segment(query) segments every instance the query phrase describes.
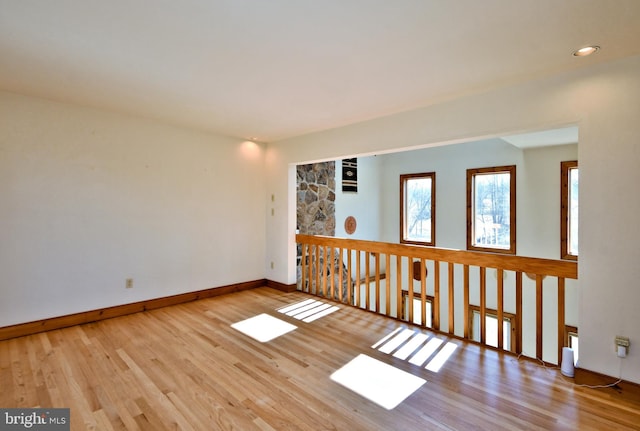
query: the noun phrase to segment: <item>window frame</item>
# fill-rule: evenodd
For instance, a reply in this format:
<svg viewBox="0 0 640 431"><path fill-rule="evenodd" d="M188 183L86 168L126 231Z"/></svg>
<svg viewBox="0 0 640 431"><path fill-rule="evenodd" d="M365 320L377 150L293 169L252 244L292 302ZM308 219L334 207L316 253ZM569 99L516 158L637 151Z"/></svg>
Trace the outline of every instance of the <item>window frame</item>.
<svg viewBox="0 0 640 431"><path fill-rule="evenodd" d="M435 246L436 242L436 172L426 172L424 173L401 174L400 179L400 243L427 246ZM406 213L405 215L406 204L405 199L406 181L414 179L420 179L423 178L430 178L431 182L431 236L430 241L420 241L408 239L406 233Z"/></svg>
<svg viewBox="0 0 640 431"><path fill-rule="evenodd" d="M579 334L578 327L570 325L565 325L564 330L564 346L568 347L574 350L574 365L577 365L579 358ZM573 336L578 342L578 346L574 346L572 340Z"/></svg>
<svg viewBox="0 0 640 431"><path fill-rule="evenodd" d="M509 337L510 341L510 345L508 346L503 345L502 349L506 351L516 352L517 328L516 329L517 318L516 314L503 311L503 321L508 321L510 326L510 333ZM474 332L474 313L481 315L480 307L475 305L470 304L468 316L469 316L468 327L470 338ZM497 319L498 312L494 309L485 308L485 319L488 317ZM495 347L490 345L485 343L486 346ZM504 338L504 331L503 336Z"/></svg>
<svg viewBox="0 0 640 431"><path fill-rule="evenodd" d="M467 250L506 254L516 254L516 165L507 165L505 166L491 167L467 169ZM510 177L509 185L510 189L509 217L510 227L509 248L497 248L474 245L473 239L475 235L474 223L475 187L475 175L497 174L501 173L509 173Z"/></svg>
<svg viewBox="0 0 640 431"><path fill-rule="evenodd" d="M570 200L570 173L572 169L579 169L578 162L577 160L570 161L561 161L561 179L560 226L560 259L577 261L579 254L572 254L570 251L570 236L569 232L570 226L571 209Z"/></svg>
<svg viewBox="0 0 640 431"><path fill-rule="evenodd" d="M564 325L564 346L572 348L571 347L571 336L578 337L579 337L579 334L577 326L568 325Z"/></svg>
<svg viewBox="0 0 640 431"><path fill-rule="evenodd" d="M419 324L408 320L408 305L409 291L402 289L402 307L401 320L406 321L409 323L420 326L433 329L433 325L435 313L434 310L434 305L435 297L432 295L426 295L426 303L429 304L430 313L427 313L427 318L431 321L431 325L426 325L426 322L422 322ZM421 297L419 292L414 292L413 299L415 301L421 301ZM415 313L414 315L414 321L415 319Z"/></svg>

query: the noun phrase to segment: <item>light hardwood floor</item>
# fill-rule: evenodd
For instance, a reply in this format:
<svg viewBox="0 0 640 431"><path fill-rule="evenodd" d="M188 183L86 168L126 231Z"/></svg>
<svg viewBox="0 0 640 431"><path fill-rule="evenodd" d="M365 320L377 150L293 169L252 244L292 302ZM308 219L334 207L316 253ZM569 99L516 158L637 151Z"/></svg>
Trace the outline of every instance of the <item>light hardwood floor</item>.
<svg viewBox="0 0 640 431"><path fill-rule="evenodd" d="M283 293L267 288L261 288L93 323L0 342L0 407L70 407L71 429L122 430L444 430L538 430L542 429L585 430L640 429L640 406L615 400L605 391L576 387L556 370L543 368L530 361L517 361L515 357L415 328L410 328L458 347L437 373L371 347L383 337L406 324L347 306L310 324L279 313L275 310L310 297L301 293ZM361 353L428 381L393 410L387 410L331 380L330 375ZM263 312L298 326L296 330L266 343L258 342L229 326Z"/></svg>

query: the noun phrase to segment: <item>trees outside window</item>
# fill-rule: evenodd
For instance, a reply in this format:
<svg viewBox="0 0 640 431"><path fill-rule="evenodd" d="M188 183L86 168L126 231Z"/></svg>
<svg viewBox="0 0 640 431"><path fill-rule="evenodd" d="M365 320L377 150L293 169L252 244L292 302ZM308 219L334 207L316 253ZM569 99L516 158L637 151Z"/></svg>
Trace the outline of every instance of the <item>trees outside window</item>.
<svg viewBox="0 0 640 431"><path fill-rule="evenodd" d="M430 173L408 174L400 175L400 243L435 246L435 172Z"/></svg>
<svg viewBox="0 0 640 431"><path fill-rule="evenodd" d="M515 165L508 166L472 169L467 170L467 249L473 250L515 254L516 250L515 201L516 169Z"/></svg>

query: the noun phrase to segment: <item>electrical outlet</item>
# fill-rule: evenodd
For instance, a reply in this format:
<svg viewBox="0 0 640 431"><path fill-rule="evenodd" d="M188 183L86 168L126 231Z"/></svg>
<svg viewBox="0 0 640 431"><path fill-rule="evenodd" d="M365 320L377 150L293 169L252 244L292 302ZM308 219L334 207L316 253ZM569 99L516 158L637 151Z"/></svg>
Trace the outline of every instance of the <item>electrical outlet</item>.
<svg viewBox="0 0 640 431"><path fill-rule="evenodd" d="M126 288L128 289L133 288L133 279L131 278L127 278L126 281Z"/></svg>
<svg viewBox="0 0 640 431"><path fill-rule="evenodd" d="M274 269L275 266L273 260L270 264L270 268L273 269Z"/></svg>
<svg viewBox="0 0 640 431"><path fill-rule="evenodd" d="M616 352L617 356L623 358L627 356L628 354L629 349L630 345L630 341L628 337L620 336L616 336L615 339Z"/></svg>

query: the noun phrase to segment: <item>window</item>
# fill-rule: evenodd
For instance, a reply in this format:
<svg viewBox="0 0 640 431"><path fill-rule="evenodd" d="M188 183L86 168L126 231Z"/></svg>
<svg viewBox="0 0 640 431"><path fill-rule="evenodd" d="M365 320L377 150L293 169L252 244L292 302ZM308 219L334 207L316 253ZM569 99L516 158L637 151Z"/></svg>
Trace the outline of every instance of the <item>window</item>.
<svg viewBox="0 0 640 431"><path fill-rule="evenodd" d="M561 259L578 260L578 202L579 178L578 161L566 161L561 163Z"/></svg>
<svg viewBox="0 0 640 431"><path fill-rule="evenodd" d="M579 345L578 328L574 326L565 325L565 341L564 345L571 348L574 352L574 365L577 365L579 353Z"/></svg>
<svg viewBox="0 0 640 431"><path fill-rule="evenodd" d="M485 339L486 345L498 347L498 324L497 311L493 310L487 309L485 315ZM503 350L515 351L515 343L516 339L513 335L515 332L515 315L510 313L503 313ZM480 325L480 309L476 306L470 306L470 323L470 329L471 339L478 342L481 342Z"/></svg>
<svg viewBox="0 0 640 431"><path fill-rule="evenodd" d="M435 246L435 172L430 173L410 174L400 175L400 243Z"/></svg>
<svg viewBox="0 0 640 431"><path fill-rule="evenodd" d="M472 250L512 254L516 253L516 207L515 203L516 175L516 165L474 169L467 170L467 249Z"/></svg>
<svg viewBox="0 0 640 431"><path fill-rule="evenodd" d="M415 293L414 291L413 304L413 323L417 325L422 325L422 311L420 293ZM427 295L425 307L426 309L426 321L423 326L431 328L433 319L433 309L432 305L434 298L433 296ZM402 291L402 320L407 320L409 315L409 310L408 291Z"/></svg>

